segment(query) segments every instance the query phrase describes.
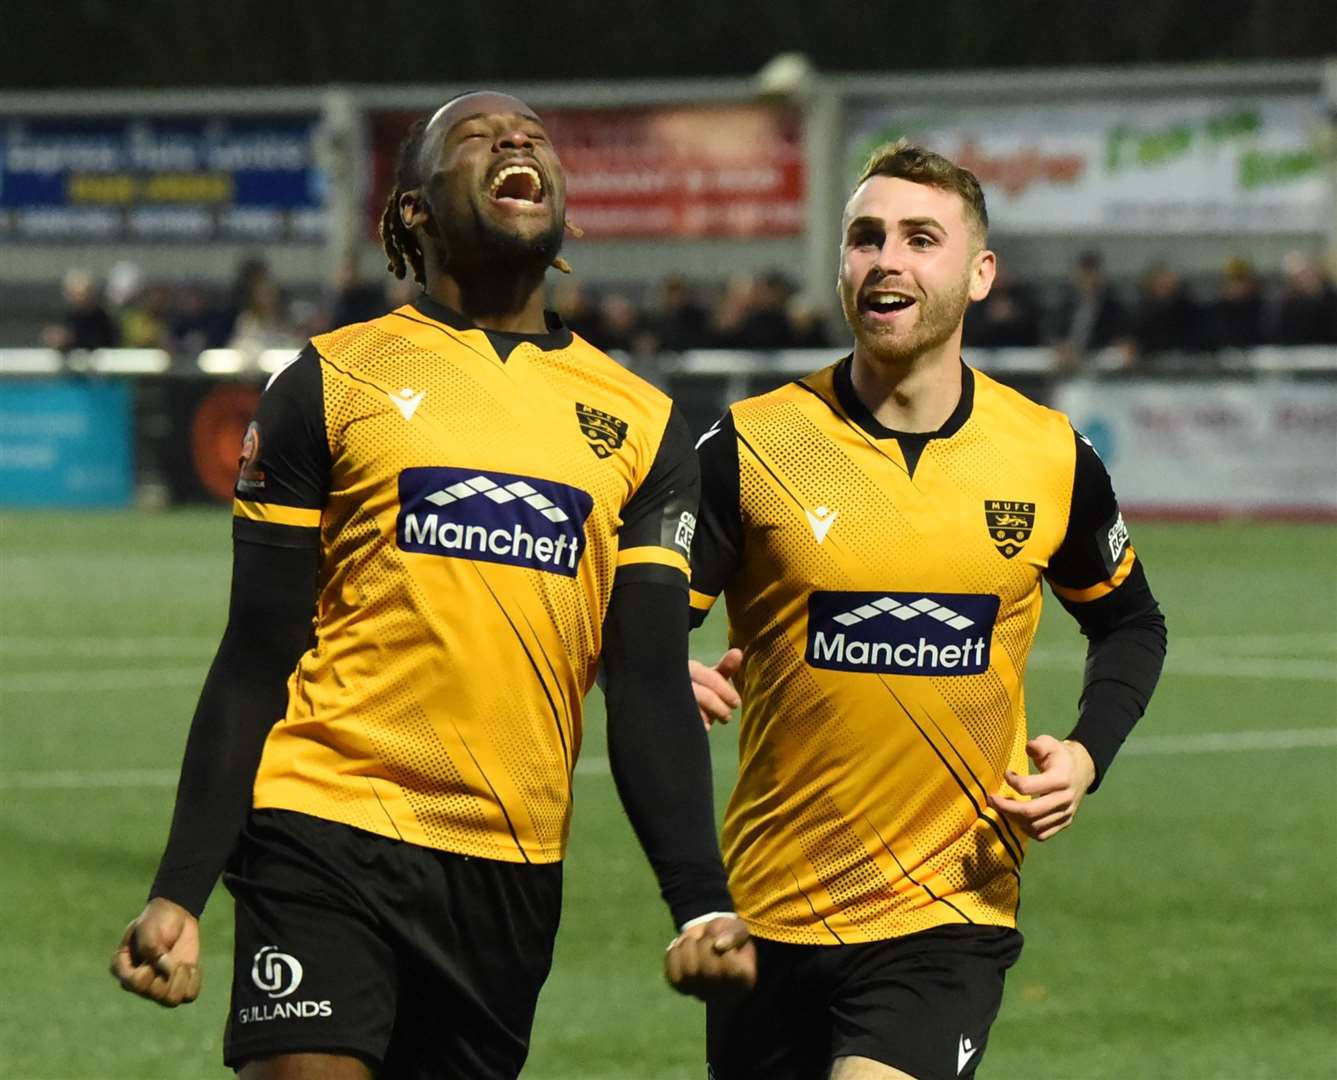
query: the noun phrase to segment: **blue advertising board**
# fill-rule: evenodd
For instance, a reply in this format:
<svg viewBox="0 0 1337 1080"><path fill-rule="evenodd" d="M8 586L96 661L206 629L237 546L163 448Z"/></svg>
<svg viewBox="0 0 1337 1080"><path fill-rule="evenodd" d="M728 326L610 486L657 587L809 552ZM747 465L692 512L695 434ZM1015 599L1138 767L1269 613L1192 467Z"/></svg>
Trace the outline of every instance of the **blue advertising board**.
<svg viewBox="0 0 1337 1080"><path fill-rule="evenodd" d="M133 493L131 386L125 382L90 382L79 380L6 380L0 383L0 506L29 508L84 507L123 507L130 503Z"/></svg>
<svg viewBox="0 0 1337 1080"><path fill-rule="evenodd" d="M323 239L326 179L316 160L317 114L239 115L72 117L9 117L0 122L0 240L34 242L162 242L166 241L315 242Z"/></svg>

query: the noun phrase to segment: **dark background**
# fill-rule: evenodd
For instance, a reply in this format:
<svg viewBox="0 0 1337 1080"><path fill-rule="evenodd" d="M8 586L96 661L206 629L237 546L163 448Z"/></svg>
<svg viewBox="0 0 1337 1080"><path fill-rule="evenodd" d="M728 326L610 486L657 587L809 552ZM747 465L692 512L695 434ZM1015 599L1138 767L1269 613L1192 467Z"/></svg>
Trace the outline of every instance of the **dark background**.
<svg viewBox="0 0 1337 1080"><path fill-rule="evenodd" d="M0 88L298 85L337 83L455 83L476 79L519 81L752 74L777 53L801 49L820 70L834 72L1101 65L1299 58L1337 54L1337 13L1325 0L936 0L932 4L859 0L567 0L498 2L301 0L9 0L0 7Z"/></svg>

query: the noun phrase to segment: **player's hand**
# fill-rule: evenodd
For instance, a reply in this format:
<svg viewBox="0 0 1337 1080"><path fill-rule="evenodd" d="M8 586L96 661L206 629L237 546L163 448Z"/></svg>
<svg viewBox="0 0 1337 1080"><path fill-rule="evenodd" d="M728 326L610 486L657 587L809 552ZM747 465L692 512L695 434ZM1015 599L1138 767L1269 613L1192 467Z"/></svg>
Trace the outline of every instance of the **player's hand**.
<svg viewBox="0 0 1337 1080"><path fill-rule="evenodd" d="M716 1001L743 996L751 990L756 980L756 954L745 923L735 916L722 916L705 923L688 928L670 944L665 957L665 977L675 990L708 1001Z"/></svg>
<svg viewBox="0 0 1337 1080"><path fill-rule="evenodd" d="M741 704L741 699L731 681L741 666L743 655L740 649L732 648L726 651L713 668L695 660L689 660L689 671L698 708L704 727L708 730L716 723L729 723L733 710Z"/></svg>
<svg viewBox="0 0 1337 1080"><path fill-rule="evenodd" d="M194 1001L200 992L199 939L198 921L188 910L164 898L154 898L127 928L111 960L110 971L124 989L169 1008Z"/></svg>
<svg viewBox="0 0 1337 1080"><path fill-rule="evenodd" d="M994 794L989 795L987 802L1030 837L1044 842L1071 825L1082 800L1096 777L1094 763L1085 747L1075 741L1060 741L1048 735L1041 735L1027 743L1026 752L1039 771L1026 777L1007 770L1004 777L1013 790L1030 798L1025 800L1009 798Z"/></svg>

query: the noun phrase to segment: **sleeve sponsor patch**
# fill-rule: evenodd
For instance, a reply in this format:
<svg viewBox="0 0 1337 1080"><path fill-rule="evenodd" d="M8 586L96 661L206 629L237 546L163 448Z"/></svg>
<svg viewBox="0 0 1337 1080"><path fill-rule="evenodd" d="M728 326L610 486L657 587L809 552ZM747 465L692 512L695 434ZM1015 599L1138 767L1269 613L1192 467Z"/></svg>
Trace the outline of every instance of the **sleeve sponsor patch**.
<svg viewBox="0 0 1337 1080"><path fill-rule="evenodd" d="M266 484L266 474L260 464L261 432L258 422L253 420L246 429L243 439L235 487L238 494L252 494L264 491Z"/></svg>
<svg viewBox="0 0 1337 1080"><path fill-rule="evenodd" d="M1123 553L1129 542L1129 532L1119 511L1113 523L1109 525L1106 531L1106 541L1109 558L1107 568L1111 575L1120 563Z"/></svg>

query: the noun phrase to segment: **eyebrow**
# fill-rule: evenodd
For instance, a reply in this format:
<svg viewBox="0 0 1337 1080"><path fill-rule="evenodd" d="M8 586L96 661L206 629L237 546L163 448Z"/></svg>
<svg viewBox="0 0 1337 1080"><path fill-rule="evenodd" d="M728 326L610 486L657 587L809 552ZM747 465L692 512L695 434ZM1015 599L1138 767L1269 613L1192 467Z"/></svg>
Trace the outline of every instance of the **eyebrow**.
<svg viewBox="0 0 1337 1080"><path fill-rule="evenodd" d="M938 221L931 217L902 218L895 224L904 229L915 229L931 227L945 234L948 230ZM873 227L885 229L887 225L886 221L882 218L869 215L862 215L851 220L846 227L846 233L856 228L863 227Z"/></svg>
<svg viewBox="0 0 1337 1080"><path fill-rule="evenodd" d="M501 114L490 112L478 112L461 117L451 123L451 131L460 124L472 120L485 119L492 116ZM538 117L528 113L516 112L504 115L515 115L520 117L525 120L542 126L542 122Z"/></svg>

